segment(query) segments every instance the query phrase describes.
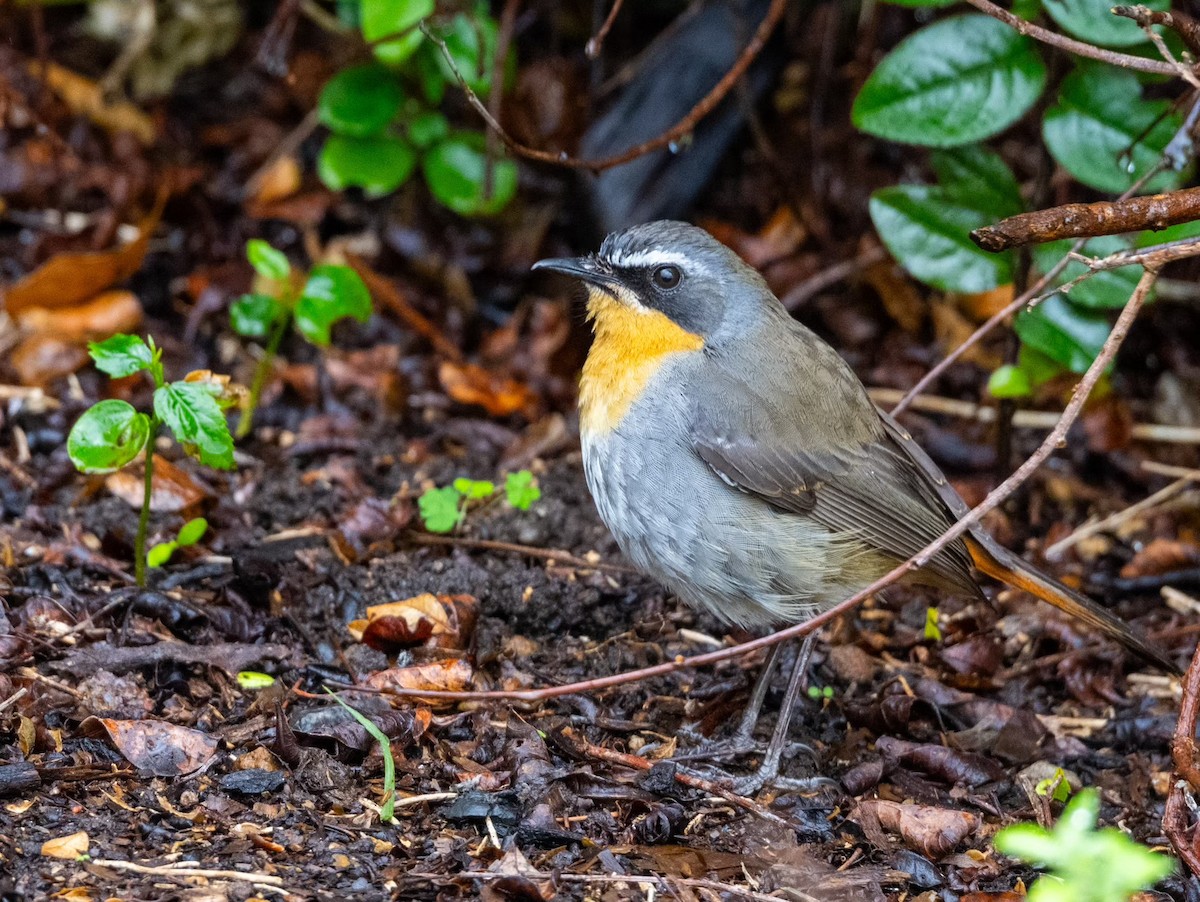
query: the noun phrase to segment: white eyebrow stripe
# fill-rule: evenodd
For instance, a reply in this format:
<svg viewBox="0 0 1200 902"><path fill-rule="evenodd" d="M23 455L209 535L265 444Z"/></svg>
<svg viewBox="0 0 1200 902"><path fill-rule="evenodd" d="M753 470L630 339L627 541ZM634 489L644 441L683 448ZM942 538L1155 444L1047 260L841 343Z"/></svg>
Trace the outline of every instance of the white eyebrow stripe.
<svg viewBox="0 0 1200 902"><path fill-rule="evenodd" d="M694 259L682 258L676 253L669 251L655 249L625 253L619 250L612 254L609 262L616 267L641 268L647 268L664 264L670 264L678 267L685 273L695 272L705 275L711 275L711 270Z"/></svg>

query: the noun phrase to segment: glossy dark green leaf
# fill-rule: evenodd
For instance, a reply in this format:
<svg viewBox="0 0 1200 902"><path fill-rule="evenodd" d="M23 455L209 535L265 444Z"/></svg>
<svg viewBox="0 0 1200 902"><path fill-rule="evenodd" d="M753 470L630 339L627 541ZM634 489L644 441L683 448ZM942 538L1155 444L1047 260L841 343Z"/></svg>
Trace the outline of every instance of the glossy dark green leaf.
<svg viewBox="0 0 1200 902"><path fill-rule="evenodd" d="M156 390L153 397L155 413L172 431L187 453L205 465L220 469L234 469L234 444L225 415L216 398L217 389L213 384L205 382L188 382L178 381Z"/></svg>
<svg viewBox="0 0 1200 902"><path fill-rule="evenodd" d="M122 378L150 368L153 362L153 353L143 339L138 336L126 334L116 334L103 341L90 343L88 347L89 353L98 369L114 378Z"/></svg>
<svg viewBox="0 0 1200 902"><path fill-rule="evenodd" d="M405 62L423 42L424 36L415 26L434 12L435 0L361 0L360 11L360 21L364 40L374 44L375 57L387 65L397 66ZM401 35L392 40L391 35Z"/></svg>
<svg viewBox="0 0 1200 902"><path fill-rule="evenodd" d="M318 173L322 181L333 190L343 190L350 187L358 187L370 196L381 196L393 192L408 180L416 166L416 153L404 140L389 136L378 136L370 138L354 138L336 134L329 137L322 148L318 161Z"/></svg>
<svg viewBox="0 0 1200 902"><path fill-rule="evenodd" d="M1073 304L1094 308L1122 308L1129 299L1143 272L1142 266L1129 266L1118 269L1100 271L1069 289L1068 298ZM1065 240L1036 246L1033 251L1035 263L1042 273L1049 272L1069 251L1075 242ZM1090 239L1079 252L1085 256L1098 258L1129 249L1132 243L1118 235ZM1082 262L1071 261L1055 281L1055 285L1060 285L1087 272L1089 268Z"/></svg>
<svg viewBox="0 0 1200 902"><path fill-rule="evenodd" d="M438 111L424 111L415 117L408 123L407 132L409 139L414 146L423 150L445 139L449 133L449 123L446 117Z"/></svg>
<svg viewBox="0 0 1200 902"><path fill-rule="evenodd" d="M1106 47L1127 47L1147 42L1145 31L1130 19L1113 15L1111 11L1114 4L1109 0L1042 0L1045 10L1061 28L1080 40ZM1144 5L1155 10L1166 11L1170 5L1169 0L1148 0Z"/></svg>
<svg viewBox="0 0 1200 902"><path fill-rule="evenodd" d="M290 264L285 254L261 239L253 239L247 242L246 249L247 258L255 270L263 277L277 281L283 281L289 277L291 270Z"/></svg>
<svg viewBox="0 0 1200 902"><path fill-rule="evenodd" d="M1136 247L1142 248L1200 237L1200 220L1172 226L1155 231L1148 230L1138 233L1135 242Z"/></svg>
<svg viewBox="0 0 1200 902"><path fill-rule="evenodd" d="M432 194L442 204L462 216L490 215L501 211L514 197L518 186L518 168L512 160L501 158L493 160L490 196L486 191L487 160L481 136L459 135L438 144L427 153L422 162L426 182Z"/></svg>
<svg viewBox="0 0 1200 902"><path fill-rule="evenodd" d="M1096 358L1111 330L1111 325L1107 316L1072 304L1060 294L1055 294L1031 310L1021 311L1014 324L1014 330L1023 342L1075 373L1083 373Z"/></svg>
<svg viewBox="0 0 1200 902"><path fill-rule="evenodd" d="M425 41L413 57L410 66L414 70L423 96L431 107L440 107L447 90L447 78L443 71L441 49L433 41Z"/></svg>
<svg viewBox="0 0 1200 902"><path fill-rule="evenodd" d="M1046 80L1046 68L1033 41L1016 33L1004 24L983 15L971 14L947 18L921 29L901 43L878 64L856 98L851 115L856 126L867 133L893 141L935 147L950 147L982 140L1007 128L1024 114L1040 95Z"/></svg>
<svg viewBox="0 0 1200 902"><path fill-rule="evenodd" d="M1098 190L1116 194L1127 190L1137 178L1157 165L1165 148L1181 125L1179 113L1170 112L1167 100L1145 101L1141 96L1141 87L1136 74L1109 66L1089 63L1078 66L1062 83L1056 103L1047 111L1043 124L1043 137L1052 156L1079 181ZM1142 190L1146 192L1168 190L1179 185L1185 174L1168 171L1154 177Z"/></svg>
<svg viewBox="0 0 1200 902"><path fill-rule="evenodd" d="M286 312L282 304L273 296L262 294L246 294L237 299L230 305L230 319L232 328L240 335L247 337L260 338L266 337L276 323Z"/></svg>
<svg viewBox="0 0 1200 902"><path fill-rule="evenodd" d="M1010 253L990 254L980 249L969 237L969 232L990 221L989 217L972 208L964 206L941 187L902 185L876 191L870 200L869 211L879 236L897 261L916 278L939 289L963 292L982 292L1006 284L1012 280L1012 257Z"/></svg>
<svg viewBox="0 0 1200 902"><path fill-rule="evenodd" d="M327 346L331 340L331 328L339 320L350 317L364 323L370 318L372 309L370 293L356 272L348 266L327 264L315 267L311 272L293 312L296 329L309 341L320 346Z"/></svg>
<svg viewBox="0 0 1200 902"><path fill-rule="evenodd" d="M67 448L69 457L78 470L87 473L106 473L116 471L131 462L145 447L150 435L150 419L123 400L111 399L99 402L83 413L73 426L68 437Z"/></svg>
<svg viewBox="0 0 1200 902"><path fill-rule="evenodd" d="M318 112L321 122L335 132L354 137L367 137L381 133L397 114L403 100L403 94L396 76L381 64L367 64L343 69L327 82L318 100Z"/></svg>
<svg viewBox="0 0 1200 902"><path fill-rule="evenodd" d="M937 151L931 154L931 165L937 174L939 183L951 197L963 206L975 209L997 220L1022 212L1024 208L1019 186L1013 173L1000 156L982 145L972 144L957 148Z"/></svg>
<svg viewBox="0 0 1200 902"><path fill-rule="evenodd" d="M444 78L451 84L457 84L455 69L474 93L484 99L490 91L498 36L498 26L495 20L487 15L470 15L459 13L446 25L439 29L439 35L445 42L453 62L452 68L439 46L436 58Z"/></svg>

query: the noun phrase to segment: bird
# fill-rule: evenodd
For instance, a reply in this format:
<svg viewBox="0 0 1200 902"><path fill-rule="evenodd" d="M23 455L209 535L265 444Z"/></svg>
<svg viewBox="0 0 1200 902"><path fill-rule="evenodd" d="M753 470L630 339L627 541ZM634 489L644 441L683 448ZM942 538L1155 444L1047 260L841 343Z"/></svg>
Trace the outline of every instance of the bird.
<svg viewBox="0 0 1200 902"><path fill-rule="evenodd" d="M803 622L857 593L940 538L968 508L908 432L872 402L862 382L834 348L790 315L759 273L705 230L681 221L652 221L609 234L595 254L540 260L533 267L582 281L593 338L579 382L579 427L585 478L601 518L628 559L685 601L731 625L759 631ZM983 598L975 571L1030 593L1115 638L1149 661L1176 673L1174 662L1117 616L1034 567L975 527L904 578L908 583ZM777 725L757 776L743 784L751 789L778 780L780 757L812 644L809 640L796 658ZM735 736L748 743L777 655L771 656Z"/></svg>

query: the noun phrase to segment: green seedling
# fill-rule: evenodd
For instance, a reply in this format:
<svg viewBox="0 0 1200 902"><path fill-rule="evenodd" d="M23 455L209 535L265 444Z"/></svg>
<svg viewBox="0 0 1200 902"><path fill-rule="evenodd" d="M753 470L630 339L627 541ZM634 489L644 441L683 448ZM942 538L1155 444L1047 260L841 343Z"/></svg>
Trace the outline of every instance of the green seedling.
<svg viewBox="0 0 1200 902"><path fill-rule="evenodd" d="M323 350L331 344L331 328L343 318L352 318L364 324L369 319L372 309L370 293L357 273L350 266L335 264L318 264L300 279L283 253L263 240L255 239L247 242L246 255L257 274L256 292L239 297L230 307L231 326L240 336L266 340L265 351L255 370L248 403L239 420L236 434L239 439L249 433L267 375L271 371L284 335L290 325L307 341Z"/></svg>
<svg viewBox="0 0 1200 902"><path fill-rule="evenodd" d="M1061 803L1066 803L1071 795L1070 785L1062 768L1057 768L1054 774L1050 777L1039 781L1035 786L1036 795Z"/></svg>
<svg viewBox="0 0 1200 902"><path fill-rule="evenodd" d="M519 175L515 162L489 153L483 132L453 127L439 109L450 85L458 84L482 98L490 94L500 28L484 2L450 17L433 20L434 0L362 0L360 21L363 37L373 45L374 61L340 70L325 86L318 101L318 118L330 131L318 158L318 176L331 189L359 188L372 198L395 192L418 171L436 202L467 218L500 212L515 196ZM516 69L511 53L503 70L506 83Z"/></svg>
<svg viewBox="0 0 1200 902"><path fill-rule="evenodd" d="M926 615L924 627L924 638L928 641L938 642L942 640L943 636L942 632L939 626L939 612L937 606L929 606L926 611Z"/></svg>
<svg viewBox="0 0 1200 902"><path fill-rule="evenodd" d="M275 678L265 673L253 671L242 671L237 674L236 678L240 688L250 691L260 690L268 688L275 684Z"/></svg>
<svg viewBox="0 0 1200 902"><path fill-rule="evenodd" d="M497 488L493 482L458 478L449 486L428 489L418 498L418 510L425 528L431 532L440 533L450 533L462 523L472 502L487 502L497 494ZM523 470L508 474L503 488L506 501L517 510L528 510L541 496L540 490L535 483L531 471Z"/></svg>
<svg viewBox="0 0 1200 902"><path fill-rule="evenodd" d="M828 700L833 698L835 693L833 687L829 686L822 687L814 686L809 686L807 689L807 694L810 699L817 700Z"/></svg>
<svg viewBox="0 0 1200 902"><path fill-rule="evenodd" d="M158 543L151 547L147 554L147 566L153 568L163 567L168 562L178 548L192 546L199 542L207 530L208 524L204 518L194 518L183 525L178 532L175 539L166 542Z"/></svg>
<svg viewBox="0 0 1200 902"><path fill-rule="evenodd" d="M325 691L340 705L348 711L354 718L380 745L384 766L384 782L382 802L379 808L379 816L382 823L389 824L394 821L395 787L395 764L389 738L373 722L326 687Z"/></svg>
<svg viewBox="0 0 1200 902"><path fill-rule="evenodd" d="M67 446L69 457L80 472L97 474L116 472L144 453L144 491L135 541L135 569L137 585L145 586L147 560L146 541L152 492L154 442L162 425L168 427L187 454L204 465L230 471L234 466L234 447L224 411L234 404L234 395L229 389L228 378L201 371L171 383L166 382L161 351L150 336L145 341L136 335L117 334L102 342L89 344L89 352L98 369L114 378L125 378L144 371L155 384L150 415L139 411L126 401L115 399L102 400L85 411L70 431Z"/></svg>
<svg viewBox="0 0 1200 902"><path fill-rule="evenodd" d="M1050 871L1033 885L1028 895L1029 902L1126 902L1135 892L1153 885L1175 871L1175 860L1146 848L1116 828L1096 829L1100 800L1095 788L1080 791L1064 810L1052 831L1031 823L1023 823L1004 828L994 837L995 848L1003 853Z"/></svg>

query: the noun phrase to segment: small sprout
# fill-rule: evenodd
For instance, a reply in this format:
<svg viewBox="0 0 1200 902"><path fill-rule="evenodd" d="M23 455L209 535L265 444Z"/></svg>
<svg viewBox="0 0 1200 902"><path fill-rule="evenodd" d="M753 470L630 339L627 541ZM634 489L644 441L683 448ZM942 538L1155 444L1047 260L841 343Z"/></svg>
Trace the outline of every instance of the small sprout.
<svg viewBox="0 0 1200 902"><path fill-rule="evenodd" d="M495 483L488 481L480 481L463 478L456 478L453 483L453 488L468 500L481 500L489 497L495 493Z"/></svg>
<svg viewBox="0 0 1200 902"><path fill-rule="evenodd" d="M363 281L350 266L322 264L313 267L301 285L294 279L291 267L285 255L262 240L255 239L246 243L247 258L265 283L262 291L241 296L230 307L230 323L235 332L244 337L267 340L265 351L256 368L248 399L238 424L237 437L242 438L249 432L267 375L273 366L280 345L289 325L293 325L298 333L309 342L323 348L331 344L331 329L339 320L350 317L365 323L372 313L371 296Z"/></svg>
<svg viewBox="0 0 1200 902"><path fill-rule="evenodd" d="M938 623L939 617L938 607L934 606L927 607L924 629L924 638L928 641L939 642L943 639L943 635Z"/></svg>
<svg viewBox="0 0 1200 902"><path fill-rule="evenodd" d="M262 690L274 685L275 679L271 676L262 672L252 671L242 671L237 674L237 681L239 686L243 689L249 691Z"/></svg>
<svg viewBox="0 0 1200 902"><path fill-rule="evenodd" d="M234 469L233 442L224 413L237 394L226 377L216 376L206 371L189 374L185 379L167 383L160 352L151 338L144 341L138 336L118 334L89 346L89 351L99 370L120 379L145 371L154 382L153 415L142 413L126 402L115 399L101 401L89 408L75 423L67 439L68 456L79 471L86 473L111 473L145 455L143 500L135 539L135 572L138 586L144 586L147 560L146 544L154 467L153 443L160 426L167 425L187 454L206 466L222 469ZM165 543L153 549L154 566L165 564L176 547L196 542L204 532L202 527L192 542Z"/></svg>
<svg viewBox="0 0 1200 902"><path fill-rule="evenodd" d="M191 519L181 527L177 535L176 539L157 544L150 548L147 554L147 566L155 568L163 566L170 560L174 552L179 548L195 545L203 537L209 524L203 517Z"/></svg>
<svg viewBox="0 0 1200 902"><path fill-rule="evenodd" d="M522 470L507 475L504 487L507 500L510 505L518 510L527 511L541 496L541 490L534 482L532 473L528 470Z"/></svg>
<svg viewBox="0 0 1200 902"><path fill-rule="evenodd" d="M1042 797L1048 797L1053 801L1064 803L1070 798L1071 792L1069 783L1062 768L1057 768L1052 776L1038 782L1035 787L1035 792Z"/></svg>
<svg viewBox="0 0 1200 902"><path fill-rule="evenodd" d="M819 687L810 685L807 689L807 695L814 700L827 700L834 698L834 691L831 686Z"/></svg>
<svg viewBox="0 0 1200 902"><path fill-rule="evenodd" d="M1144 847L1120 830L1113 828L1096 829L1100 800L1096 789L1087 789L1078 793L1067 806L1052 831L1031 823L1022 823L1005 828L995 835L994 844L1000 852L1049 870L1050 874L1039 879L1028 894L1029 902L1125 902L1137 891L1152 886L1175 870L1175 860Z"/></svg>
<svg viewBox="0 0 1200 902"><path fill-rule="evenodd" d="M395 762L393 757L389 738L373 722L326 687L326 692L340 705L347 710L362 727L380 744L384 767L384 777L383 798L379 813L381 823L391 823L394 819L395 787Z"/></svg>
<svg viewBox="0 0 1200 902"><path fill-rule="evenodd" d="M465 512L462 508L462 494L452 486L442 488L432 488L425 491L418 500L418 509L425 528L433 533L450 533L464 520Z"/></svg>

